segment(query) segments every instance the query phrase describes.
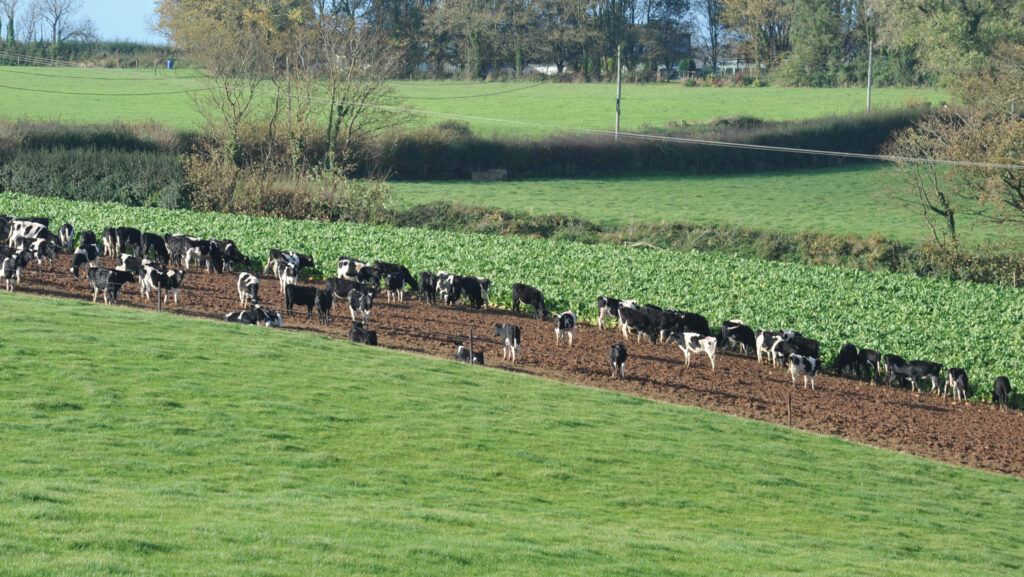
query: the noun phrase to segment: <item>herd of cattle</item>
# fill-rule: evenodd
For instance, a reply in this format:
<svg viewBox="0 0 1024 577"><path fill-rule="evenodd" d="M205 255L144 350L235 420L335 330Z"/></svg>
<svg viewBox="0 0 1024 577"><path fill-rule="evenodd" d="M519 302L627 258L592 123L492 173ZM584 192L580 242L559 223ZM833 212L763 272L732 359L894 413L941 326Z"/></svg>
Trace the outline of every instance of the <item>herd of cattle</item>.
<svg viewBox="0 0 1024 577"><path fill-rule="evenodd" d="M75 249L75 230L66 222L52 235L47 218L17 218L0 214L0 237L8 240L0 249L0 270L8 292L21 280L22 271L35 259L40 268L46 259L51 269L59 249L73 253L70 271L74 276L85 266L95 302L102 291L105 303L116 302L121 285L137 281L145 299L155 289L178 300L178 290L193 263L209 272L232 273L235 264L252 265L230 239L204 239L182 234L151 235L130 227L107 227L102 234L103 254L118 258L115 269L99 268L97 239L93 231L80 231ZM303 268L316 266L312 256L291 251L271 249L263 273L272 274L285 298L286 314L294 314L294 307L305 307L307 317L329 324L334 304L347 303L353 324L349 336L355 342L377 345L377 333L366 328L376 296L383 291L389 302L403 302L407 289L421 293L427 302L454 305L463 300L476 310L488 304L489 278L422 271L416 279L404 265L379 261L370 263L342 255L338 260L336 277L326 279L323 289L296 284ZM675 343L682 351L688 368L694 354L706 354L714 371L718 346L756 354L757 360L788 368L794 387L799 376L813 389L821 368L819 342L792 330L755 330L738 320L727 320L714 333L705 317L699 314L601 296L597 299L598 327L604 329L607 321L616 320L625 340L634 335L651 343ZM838 373L893 384L907 381L915 392L923 378L931 382L931 391L945 396L950 390L955 400L966 399L969 378L963 367L944 370L942 364L921 360L911 360L846 343L840 348L833 367ZM259 295L259 276L241 271L236 281L241 310L224 315L226 322L282 327L282 314L262 307ZM535 287L515 282L512 286L512 310L528 304L538 320L548 316L543 294ZM493 331L503 347L503 358L516 362L520 354L521 328L513 324L498 324ZM577 318L571 310L553 316L556 343L572 346ZM613 376L625 378L626 345L618 342L608 354ZM1010 395L1009 379L999 376L994 385L993 399L1005 407ZM483 353L457 345L455 360L483 365Z"/></svg>

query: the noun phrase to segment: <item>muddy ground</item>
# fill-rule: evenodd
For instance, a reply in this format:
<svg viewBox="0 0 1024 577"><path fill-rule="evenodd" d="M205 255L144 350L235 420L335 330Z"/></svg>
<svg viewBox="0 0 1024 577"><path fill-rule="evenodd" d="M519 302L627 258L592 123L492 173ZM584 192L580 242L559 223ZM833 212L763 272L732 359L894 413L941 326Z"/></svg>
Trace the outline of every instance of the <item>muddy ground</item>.
<svg viewBox="0 0 1024 577"><path fill-rule="evenodd" d="M466 340L472 329L476 349L484 351L487 365L582 386L616 391L663 402L700 407L717 412L779 424L959 465L1024 477L1024 412L998 409L987 403L955 403L951 399L822 374L818 376L815 390L793 387L788 371L758 364L755 359L719 351L714 372L706 355L695 356L690 368L685 367L682 352L674 345L637 344L635 338L628 342L627 380L612 379L608 356L611 346L624 340L617 330L578 325L574 347L556 347L553 324L503 310L431 306L412 295L401 304L388 304L382 293L373 310L369 328L377 330L383 347L451 359L458 339ZM225 313L240 310L234 274L219 275L193 271L187 274L178 304L168 303L163 311L191 316L221 318ZM52 274L31 264L16 292L65 298L92 299L92 292L84 275L76 279L67 272L70 258L61 255ZM305 318L305 309L293 317L285 316L285 329L317 332L346 339L351 323L347 306L338 306L331 326L325 327ZM517 364L501 360L501 349L491 335L495 323L515 323L522 327L523 347ZM265 307L284 312L284 299L274 278L261 276L260 296ZM144 301L134 283L123 288L119 305L154 310L156 301ZM101 266L112 266L112 259L101 259ZM323 286L306 279L302 284Z"/></svg>

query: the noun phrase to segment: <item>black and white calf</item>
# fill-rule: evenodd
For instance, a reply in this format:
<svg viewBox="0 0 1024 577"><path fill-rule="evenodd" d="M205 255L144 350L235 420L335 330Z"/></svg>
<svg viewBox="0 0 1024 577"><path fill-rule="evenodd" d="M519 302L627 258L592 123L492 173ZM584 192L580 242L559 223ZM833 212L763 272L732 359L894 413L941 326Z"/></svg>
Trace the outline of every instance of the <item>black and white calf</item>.
<svg viewBox="0 0 1024 577"><path fill-rule="evenodd" d="M79 247L90 245L97 245L97 240L94 231L90 230L86 230L79 233Z"/></svg>
<svg viewBox="0 0 1024 577"><path fill-rule="evenodd" d="M256 325L268 327L275 327L279 328L283 326L282 318L280 313L266 310L262 306L257 304L252 309L236 312L229 313L225 315L224 320L228 322L232 322L249 325Z"/></svg>
<svg viewBox="0 0 1024 577"><path fill-rule="evenodd" d="M117 263L114 268L117 270L130 272L136 275L142 274L142 259L126 253L118 254Z"/></svg>
<svg viewBox="0 0 1024 577"><path fill-rule="evenodd" d="M918 385L918 381L922 378L928 378L931 382L933 391L939 390L939 384L941 377L942 369L942 365L929 361L915 360L906 364L897 366L890 366L887 370L887 383L891 386L895 380L909 380L913 391L920 392Z"/></svg>
<svg viewBox="0 0 1024 577"><path fill-rule="evenodd" d="M946 384L942 392L943 397L945 397L947 388L952 389L954 401L961 400L966 401L966 393L968 385L968 376L966 371L962 368L950 368L947 373Z"/></svg>
<svg viewBox="0 0 1024 577"><path fill-rule="evenodd" d="M152 254L163 266L167 266L170 259L170 255L164 238L159 235L151 233L143 233L141 240L141 255L146 256Z"/></svg>
<svg viewBox="0 0 1024 577"><path fill-rule="evenodd" d="M387 278L388 274L398 273L402 275L405 283L409 285L414 293L420 290L419 285L416 280L411 274L407 267L403 265L378 260L373 262L373 268L379 274L380 278Z"/></svg>
<svg viewBox="0 0 1024 577"><path fill-rule="evenodd" d="M503 361L511 357L513 365L518 357L521 340L521 329L518 325L508 324L496 324L493 333L494 336L499 338L503 347Z"/></svg>
<svg viewBox="0 0 1024 577"><path fill-rule="evenodd" d="M421 271L419 279L420 291L421 289L429 304L433 305L436 303L437 293L437 276L429 271Z"/></svg>
<svg viewBox="0 0 1024 577"><path fill-rule="evenodd" d="M842 345L836 358L834 365L834 369L840 374L858 374L859 352L856 346L847 342Z"/></svg>
<svg viewBox="0 0 1024 577"><path fill-rule="evenodd" d="M722 322L721 334L723 343L728 351L729 347L736 348L741 348L745 356L749 351L755 349L756 345L756 340L754 331L748 326L744 325L741 320L735 319Z"/></svg>
<svg viewBox="0 0 1024 577"><path fill-rule="evenodd" d="M327 278L325 281L325 289L333 292L335 302L346 301L350 292L354 289L367 294L371 293L376 294L375 290L371 287L357 281L352 281L336 278Z"/></svg>
<svg viewBox="0 0 1024 577"><path fill-rule="evenodd" d="M574 312L570 310L555 316L554 320L554 324L556 340L556 345L560 345L564 337L568 337L568 344L571 348L574 338L574 331L576 324L576 316Z"/></svg>
<svg viewBox="0 0 1024 577"><path fill-rule="evenodd" d="M441 301L450 306L455 304L461 295L461 284L460 277L440 270L436 275L436 292Z"/></svg>
<svg viewBox="0 0 1024 577"><path fill-rule="evenodd" d="M404 301L405 287L408 273L399 272L389 272L385 278L385 287L387 298L389 303L396 301L400 303Z"/></svg>
<svg viewBox="0 0 1024 577"><path fill-rule="evenodd" d="M285 287L285 293L286 311L289 316L293 315L293 307L297 305L306 306L307 310L307 319L311 318L313 309L315 305L317 289L312 287L290 284Z"/></svg>
<svg viewBox="0 0 1024 577"><path fill-rule="evenodd" d="M620 306L618 310L619 326L624 338L628 339L631 333L637 333L637 342L639 343L642 334L651 344L655 344L655 336L656 330L650 318L644 311L639 308Z"/></svg>
<svg viewBox="0 0 1024 577"><path fill-rule="evenodd" d="M486 300L486 292L484 288L481 284L481 277L468 276L457 277L459 286L458 292L469 301L471 306L476 309L480 309L484 304ZM487 282L489 287L489 280L483 279Z"/></svg>
<svg viewBox="0 0 1024 577"><path fill-rule="evenodd" d="M359 280L358 278L358 274L361 269L368 266L366 262L346 256L342 256L338 258L337 269L337 278L340 278L353 281Z"/></svg>
<svg viewBox="0 0 1024 577"><path fill-rule="evenodd" d="M131 227L107 227L103 232L104 255L115 256L125 251L131 246L133 256L139 257L142 244L142 233L138 229Z"/></svg>
<svg viewBox="0 0 1024 577"><path fill-rule="evenodd" d="M807 388L808 377L810 377L811 388L815 390L815 378L820 369L820 362L818 358L810 357L797 354L790 354L788 359L790 372L792 377L793 386L796 387L796 377L803 374L804 380L804 388Z"/></svg>
<svg viewBox="0 0 1024 577"><path fill-rule="evenodd" d="M612 376L614 377L625 378L625 366L627 358L627 351L626 346L622 343L618 343L611 348L609 358L612 368Z"/></svg>
<svg viewBox="0 0 1024 577"><path fill-rule="evenodd" d="M332 310L334 299L334 295L332 290L322 289L317 289L314 305L318 315L318 321L322 324L326 325L330 324L330 311Z"/></svg>
<svg viewBox="0 0 1024 577"><path fill-rule="evenodd" d="M236 263L239 263L247 265L251 264L250 259L239 251L235 242L229 239L224 239L220 240L216 240L220 248L222 263L222 271L228 273L233 273L233 268Z"/></svg>
<svg viewBox="0 0 1024 577"><path fill-rule="evenodd" d="M531 286L520 283L514 283L512 286L512 310L518 312L521 303L529 305L533 308L535 317L540 320L546 315L543 294L537 289Z"/></svg>
<svg viewBox="0 0 1024 577"><path fill-rule="evenodd" d="M64 222L58 230L58 236L61 248L69 252L73 251L74 235L74 230L72 224Z"/></svg>
<svg viewBox="0 0 1024 577"><path fill-rule="evenodd" d="M462 363L484 365L484 355L483 351L473 351L472 358L470 356L470 350L461 344L458 344L455 354L455 360Z"/></svg>
<svg viewBox="0 0 1024 577"><path fill-rule="evenodd" d="M248 300L252 302L254 306L258 303L259 280L254 274L243 272L238 275L237 287L241 305L245 308Z"/></svg>
<svg viewBox="0 0 1024 577"><path fill-rule="evenodd" d="M21 252L8 256L3 257L0 267L0 271L5 283L5 290L9 292L13 292L15 282L20 284L21 271L25 268L30 261L32 256L29 251L21 251Z"/></svg>
<svg viewBox="0 0 1024 577"><path fill-rule="evenodd" d="M374 293L370 292L365 293L352 288L348 295L348 299L352 320L356 321L356 314L358 313L364 323L368 321L372 310L373 305Z"/></svg>
<svg viewBox="0 0 1024 577"><path fill-rule="evenodd" d="M901 356L893 354L886 354L882 356L881 363L882 373L888 377L892 370L907 365L907 361ZM887 383L891 385L891 380L887 379Z"/></svg>
<svg viewBox="0 0 1024 577"><path fill-rule="evenodd" d="M366 329L361 321L355 321L352 326L349 333L349 337L352 342L373 346L378 346L377 334L376 331Z"/></svg>
<svg viewBox="0 0 1024 577"><path fill-rule="evenodd" d="M620 306L625 306L631 308L636 308L636 300L623 300L602 296L597 297L598 319L598 328L603 330L605 318L615 319L619 319L619 310Z"/></svg>
<svg viewBox="0 0 1024 577"><path fill-rule="evenodd" d="M76 277L78 277L78 272L82 267L87 265L91 268L98 268L99 249L95 244L81 245L74 253L72 257L72 265L68 270Z"/></svg>
<svg viewBox="0 0 1024 577"><path fill-rule="evenodd" d="M35 239L28 247L34 259L36 260L40 270L42 270L42 260L47 259L50 270L53 270L53 260L57 258L57 247L45 239Z"/></svg>
<svg viewBox="0 0 1024 577"><path fill-rule="evenodd" d="M152 266L144 266L141 281L143 295L148 301L150 298L150 294L153 289L157 289L163 291L163 302L166 303L169 296L173 294L174 304L178 304L178 293L185 275L185 271L179 270L164 271Z"/></svg>
<svg viewBox="0 0 1024 577"><path fill-rule="evenodd" d="M276 249L270 249L269 253L269 257L263 272L265 274L272 269L276 271L275 265L279 262L284 262L294 265L296 272L296 276L300 275L303 268L316 266L312 256L294 252L295 251L284 251Z"/></svg>
<svg viewBox="0 0 1024 577"><path fill-rule="evenodd" d="M715 368L716 349L718 341L715 337L694 332L686 332L684 333L672 333L669 338L668 341L676 344L684 353L686 367L690 366L692 354L703 352L709 357L714 372Z"/></svg>
<svg viewBox="0 0 1024 577"><path fill-rule="evenodd" d="M119 290L123 284L134 281L134 277L133 273L114 269L100 268L90 268L87 272L87 276L94 293L93 302L96 302L99 292L103 291L104 301L106 304L117 303Z"/></svg>
<svg viewBox="0 0 1024 577"><path fill-rule="evenodd" d="M873 381L880 377L882 373L882 356L880 352L870 349L861 349L858 356L858 373L861 377L865 376Z"/></svg>
<svg viewBox="0 0 1024 577"><path fill-rule="evenodd" d="M993 390L993 402L999 403L999 406L1005 408L1009 403L1009 398L1011 391L1011 386L1007 377L1003 376L1000 376L995 379Z"/></svg>
<svg viewBox="0 0 1024 577"><path fill-rule="evenodd" d="M299 274L297 265L291 262L281 260L274 263L274 275L278 280L281 293L285 293L287 287L296 283Z"/></svg>

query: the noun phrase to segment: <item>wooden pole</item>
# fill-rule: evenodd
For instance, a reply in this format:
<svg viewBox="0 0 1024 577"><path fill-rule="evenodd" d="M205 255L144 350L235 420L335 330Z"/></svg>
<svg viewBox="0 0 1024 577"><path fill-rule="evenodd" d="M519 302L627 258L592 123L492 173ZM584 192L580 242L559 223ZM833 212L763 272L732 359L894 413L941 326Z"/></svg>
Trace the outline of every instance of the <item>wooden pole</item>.
<svg viewBox="0 0 1024 577"><path fill-rule="evenodd" d="M472 328L469 331L469 356L470 356L469 360L469 364L474 364L473 343L473 337Z"/></svg>
<svg viewBox="0 0 1024 577"><path fill-rule="evenodd" d="M792 428L792 401L791 392L787 392L787 408L788 426Z"/></svg>
<svg viewBox="0 0 1024 577"><path fill-rule="evenodd" d="M621 108L620 106L621 100L621 44L617 51L617 58L616 62L617 68L616 72L617 82L616 110L615 131L615 140L618 141L618 134L619 136Z"/></svg>

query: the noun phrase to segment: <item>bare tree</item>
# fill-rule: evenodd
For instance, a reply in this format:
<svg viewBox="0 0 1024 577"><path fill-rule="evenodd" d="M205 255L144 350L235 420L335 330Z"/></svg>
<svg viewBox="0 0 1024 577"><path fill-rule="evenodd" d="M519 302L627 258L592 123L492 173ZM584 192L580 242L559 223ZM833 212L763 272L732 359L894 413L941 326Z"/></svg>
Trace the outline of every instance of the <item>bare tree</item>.
<svg viewBox="0 0 1024 577"><path fill-rule="evenodd" d="M15 18L17 14L17 8L20 0L0 0L0 30L6 30L6 38L8 44L12 44L15 40Z"/></svg>
<svg viewBox="0 0 1024 577"><path fill-rule="evenodd" d="M725 47L726 28L722 18L725 7L722 0L692 0L695 29L698 42L696 48L702 55L706 69L709 62L711 71L717 70L717 63Z"/></svg>
<svg viewBox="0 0 1024 577"><path fill-rule="evenodd" d="M65 41L73 39L86 38L93 33L93 27L91 22L87 20L78 21L74 19L76 15L82 8L82 0L36 0L32 3L36 6L39 17L47 26L50 32L51 44L56 46Z"/></svg>

